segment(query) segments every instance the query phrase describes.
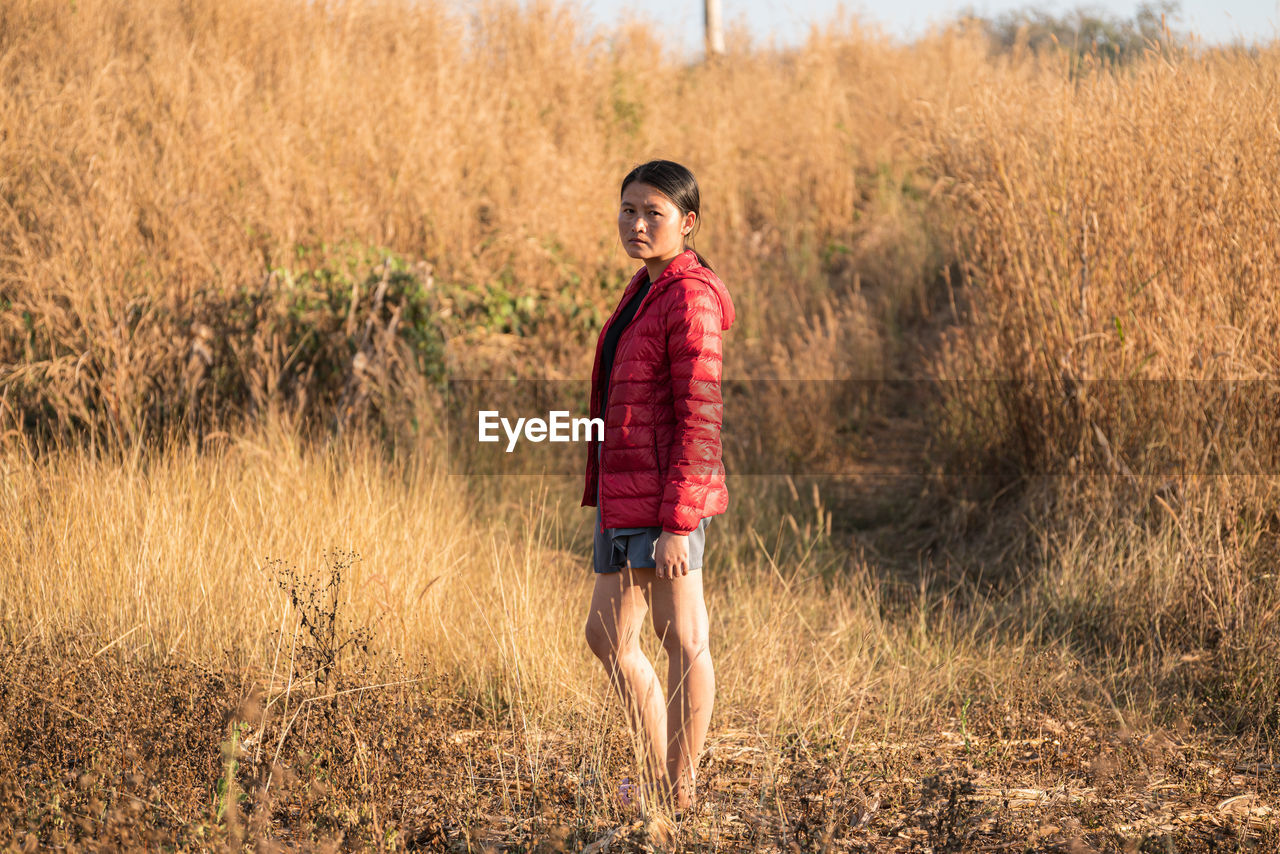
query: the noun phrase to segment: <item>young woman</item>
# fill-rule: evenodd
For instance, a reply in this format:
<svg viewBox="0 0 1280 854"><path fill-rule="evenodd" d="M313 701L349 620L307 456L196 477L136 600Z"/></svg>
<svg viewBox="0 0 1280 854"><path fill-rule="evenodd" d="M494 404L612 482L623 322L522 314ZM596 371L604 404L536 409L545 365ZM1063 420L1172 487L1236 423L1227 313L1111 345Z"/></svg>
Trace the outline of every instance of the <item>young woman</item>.
<svg viewBox="0 0 1280 854"><path fill-rule="evenodd" d="M582 505L597 507L594 547L595 586L585 629L588 645L606 667L644 748L647 781L677 811L688 810L694 799L695 765L704 745L713 703L714 673L708 646L708 619L703 596L701 565L708 520L726 510L728 497L720 454L722 335L735 318L729 292L701 256L686 246L701 222L698 184L686 167L659 159L634 168L622 181L618 225L620 239L629 256L643 262L599 336L592 375L591 416L605 419L604 442L590 444ZM638 640L647 611L669 659L665 693Z"/></svg>

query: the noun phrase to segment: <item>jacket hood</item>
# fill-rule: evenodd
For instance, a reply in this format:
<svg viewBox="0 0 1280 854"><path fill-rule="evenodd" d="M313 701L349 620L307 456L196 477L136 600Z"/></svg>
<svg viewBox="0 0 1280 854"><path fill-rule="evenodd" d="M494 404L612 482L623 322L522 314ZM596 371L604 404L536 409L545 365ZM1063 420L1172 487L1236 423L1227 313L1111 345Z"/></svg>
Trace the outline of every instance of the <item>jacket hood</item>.
<svg viewBox="0 0 1280 854"><path fill-rule="evenodd" d="M679 277L695 278L708 284L719 301L722 317L722 331L728 331L736 317L733 303L727 287L711 269L701 264L693 250L687 250L671 262L659 277L659 283ZM643 275L643 267L637 275L637 279Z"/></svg>
<svg viewBox="0 0 1280 854"><path fill-rule="evenodd" d="M727 331L735 320L735 311L732 300L727 288L715 273L706 267L699 266L698 270L700 274L699 278L703 278L712 288L720 303L722 314L722 331Z"/></svg>

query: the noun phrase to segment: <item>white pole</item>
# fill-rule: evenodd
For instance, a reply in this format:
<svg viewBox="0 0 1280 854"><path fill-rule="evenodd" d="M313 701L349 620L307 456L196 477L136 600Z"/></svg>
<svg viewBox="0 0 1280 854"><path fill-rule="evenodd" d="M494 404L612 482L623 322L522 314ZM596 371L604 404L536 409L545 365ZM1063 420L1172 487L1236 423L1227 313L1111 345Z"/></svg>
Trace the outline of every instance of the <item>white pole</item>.
<svg viewBox="0 0 1280 854"><path fill-rule="evenodd" d="M725 51L720 0L704 0L705 26L705 45L707 58L718 55L722 55Z"/></svg>

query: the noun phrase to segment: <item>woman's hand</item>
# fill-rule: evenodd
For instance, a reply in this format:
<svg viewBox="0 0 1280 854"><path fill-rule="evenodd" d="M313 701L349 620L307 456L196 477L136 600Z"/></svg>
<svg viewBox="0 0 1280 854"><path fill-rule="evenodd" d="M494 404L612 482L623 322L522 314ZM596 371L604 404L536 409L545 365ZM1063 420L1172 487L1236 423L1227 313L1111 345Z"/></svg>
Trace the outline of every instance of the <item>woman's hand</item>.
<svg viewBox="0 0 1280 854"><path fill-rule="evenodd" d="M689 565L689 556L688 535L680 535L671 533L664 530L656 542L654 553L657 578L676 578L686 576L690 570Z"/></svg>

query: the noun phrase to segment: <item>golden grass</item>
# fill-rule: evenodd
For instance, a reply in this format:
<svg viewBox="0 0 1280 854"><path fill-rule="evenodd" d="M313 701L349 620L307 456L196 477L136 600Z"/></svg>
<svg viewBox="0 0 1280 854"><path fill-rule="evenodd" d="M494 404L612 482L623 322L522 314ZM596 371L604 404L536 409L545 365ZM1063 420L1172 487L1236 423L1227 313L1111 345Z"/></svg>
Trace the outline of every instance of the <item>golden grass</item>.
<svg viewBox="0 0 1280 854"><path fill-rule="evenodd" d="M741 317L732 369L745 376L770 350L750 343L818 308L832 286L867 285L887 294L922 292L938 259L915 202L900 197L899 184L913 181L904 153L923 99L951 101L950 76L981 61L980 46L953 36L912 49L898 47L848 21L791 55L738 47L723 64L686 67L662 52L653 33L633 26L607 38L581 31L569 7L487 3L465 17L433 3L157 3L87 2L76 5L26 0L7 6L1 20L0 215L5 224L0 264L3 413L9 425L90 428L117 443L140 441L197 409L216 424L275 406L288 411L318 405L328 372L351 376L352 323L330 329L310 301L358 296L360 319L371 310L363 276L388 253L429 264L419 275L432 311L458 313L450 288L505 289L542 319L533 336L468 326L450 331L450 364L459 371L502 368L560 376L582 375L599 318L632 265L617 249L612 224L617 181L633 163L662 155L689 163L703 183L706 211L698 244L734 289ZM324 328L335 352L315 353L305 326ZM307 275L318 270L339 277L330 289Z"/></svg>
<svg viewBox="0 0 1280 854"><path fill-rule="evenodd" d="M9 639L57 645L69 630L147 658L175 656L215 665L242 665L267 675L280 654L278 644L299 634L298 615L277 582L286 570L327 581L333 550L359 553L342 582L340 634L362 626L374 630L374 648L422 668L422 677L444 676L460 698L499 697L564 726L563 710L607 704L604 676L581 637L591 588L585 512L565 500L578 484L520 482L479 509L463 478L447 474L427 457L390 461L360 444L333 451L304 450L285 434L260 434L208 449L107 463L73 452L34 462L7 458L0 509L8 521L0 540L5 598L0 623ZM864 560L843 558L812 519L774 530L725 517L708 558L709 597L725 717L772 729L856 731L860 715L884 704L914 708L947 700L967 660L985 655L961 626L909 620L899 627L882 616L889 599ZM926 689L911 685L911 674L936 668L944 676ZM767 511L771 498L742 487L741 503ZM816 490L810 515L824 513ZM661 650L650 637L646 647L655 657Z"/></svg>
<svg viewBox="0 0 1280 854"><path fill-rule="evenodd" d="M969 260L991 300L985 307L999 342L989 361L969 364L966 374L1055 377L1064 372L1071 378L1252 378L1272 375L1278 316L1267 272L1277 261L1276 188L1269 175L1280 145L1270 116L1275 115L1280 58L1274 50L1212 54L1202 58L1154 55L1131 69L1071 77L1019 68L991 75L986 93L967 110L950 114L938 128L939 166L964 185L959 195L969 203L963 228Z"/></svg>
<svg viewBox="0 0 1280 854"><path fill-rule="evenodd" d="M494 283L539 301L568 284L568 306L605 312L626 269L609 227L615 180L633 161L660 154L690 163L706 188L706 225L699 243L733 287L741 319L727 347L727 373L738 377L882 377L912 369L944 378L1006 376L1028 381L966 430L942 421L943 450L1004 454L1028 463L1075 453L1095 461L1094 437L1127 432L1119 450L1141 453L1144 425L1085 396L1082 412L1056 418L1064 387L1101 377L1264 377L1273 363L1277 313L1263 284L1275 251L1272 185L1275 54L1154 55L1130 68L1084 71L1053 59L992 57L975 37L956 29L901 47L845 19L788 54L737 46L722 62L683 67L637 26L604 37L579 31L567 6L487 4L465 19L430 4L81 3L27 1L8 5L0 18L5 236L0 273L4 415L18 435L52 422L84 425L135 451L123 469L60 452L41 464L15 463L29 490L8 484L13 510L34 521L9 533L17 567L48 563L53 572L16 576L6 614L16 625L52 627L69 620L106 634L137 630L163 650L256 649L277 626L282 602L260 562L272 554L315 568L327 546L356 547L382 598L397 649L423 645L405 603L430 605L449 581L501 560L524 568L491 594L522 603L539 576L502 531L541 523L533 508L511 508L515 526L487 502L445 501L444 516L392 509L457 487L411 452L408 473L386 469L369 450L339 464L279 438L258 459L280 479L233 512L259 514L208 542L210 520L232 512L179 489L188 480L224 484L205 499L234 494L258 440L241 438L206 458L186 450L158 459L136 446L184 406L203 406L218 419L301 408L323 391L297 372L312 324L334 338L327 356L340 372L326 405L350 402L362 321L394 338L396 319L359 294L345 315L289 314L325 270L356 291L390 273L379 252L418 261L410 281ZM584 376L593 323L566 337L550 320L544 337L473 328L445 344L454 367L500 364L553 376ZM1116 499L1076 502L1082 534L1065 534L1056 515L1034 513L1018 540L1043 544L1038 561L1080 563L1080 588L1090 590L1088 552L1053 544L1097 536ZM121 479L113 511L82 515L97 526L49 534L50 505L103 507L104 481ZM804 573L792 562L768 574L748 544L730 562L783 584ZM401 370L381 401L422 391L404 378L407 359L389 349L370 355ZM464 553L469 570L422 591L438 562ZM1250 486L1235 494L1255 518L1266 519L1271 492ZM815 449L824 439L807 423L792 426L796 448ZM1009 577L1023 568L962 566L964 577ZM744 519L760 520L783 498L740 505ZM444 543L416 561L388 544ZM61 572L80 580L63 600L48 596ZM327 504L297 506L320 479ZM858 580L867 571L857 560L838 571ZM921 360L909 336L938 346ZM248 304L248 319L222 322Z"/></svg>
<svg viewBox="0 0 1280 854"><path fill-rule="evenodd" d="M993 489L941 477L857 500L888 502L874 525L833 516L849 485L739 478L732 511L713 527L706 572L719 684L716 721L775 747L796 733L845 737L974 719L1007 740L1069 707L1130 727L1188 721L1269 749L1277 729L1280 519L1272 475L1207 476L1206 471L1274 465L1274 425L1261 416L1213 430L1229 382L1273 378L1280 345L1280 305L1269 278L1280 259L1275 180L1280 52L1164 52L1120 68L1089 68L1051 57L997 56L960 28L903 47L844 20L787 53L735 45L719 63L683 66L644 27L585 34L568 6L486 3L466 17L430 3L15 1L0 7L0 364L0 631L6 641L62 644L70 632L96 650L245 666L269 678L300 629L277 578L287 565L323 578L330 549L356 551L339 611L464 703L491 711L524 734L603 720L613 703L580 635L591 579L578 482L449 476L420 357L461 373L584 378L599 323L629 270L611 227L617 179L635 162L659 155L689 163L703 184L705 224L697 243L732 288L740 319L726 341L727 377L1010 379L1004 387L946 384L938 420L868 422L871 433L909 447L908 467L966 459L1006 475ZM803 454L833 440L796 410L827 418L832 402L780 399L760 422ZM393 450L347 424L359 406L399 431ZM1133 380L1208 380L1214 398L1185 400L1186 386L1133 385ZM329 444L305 440L307 423L342 428ZM1276 396L1265 387L1238 387L1265 414ZM1182 464L1151 478L1145 472L1172 451ZM234 429L174 440L184 425ZM31 454L30 435L65 439Z"/></svg>

